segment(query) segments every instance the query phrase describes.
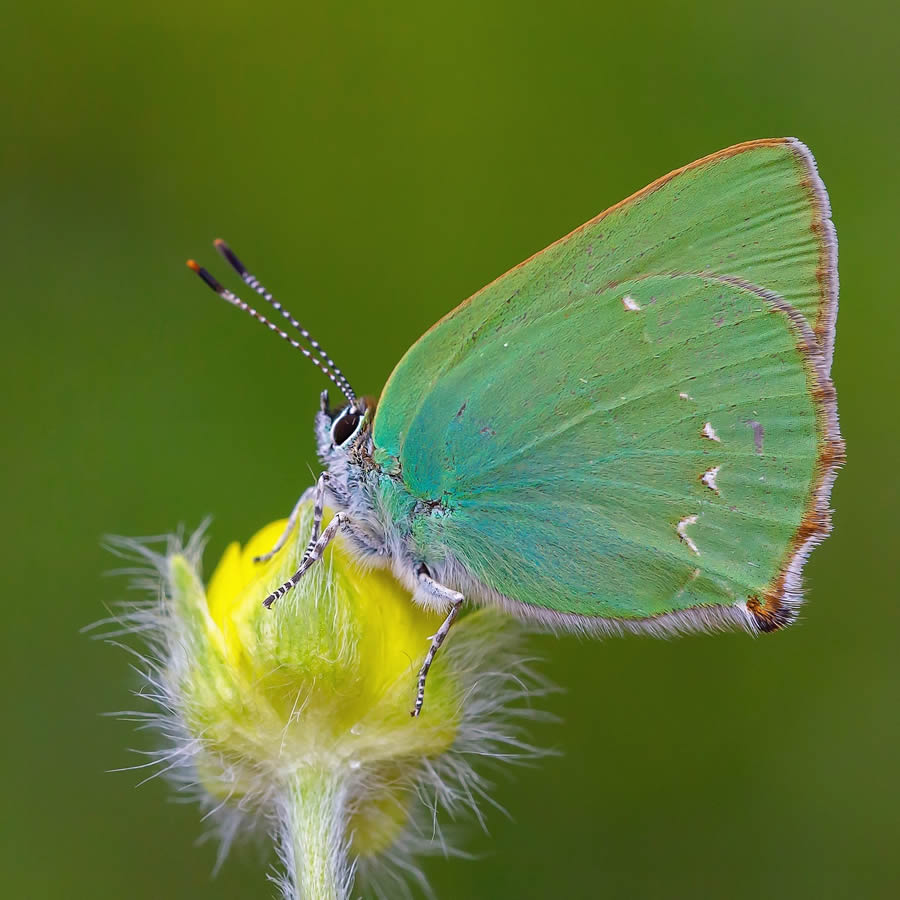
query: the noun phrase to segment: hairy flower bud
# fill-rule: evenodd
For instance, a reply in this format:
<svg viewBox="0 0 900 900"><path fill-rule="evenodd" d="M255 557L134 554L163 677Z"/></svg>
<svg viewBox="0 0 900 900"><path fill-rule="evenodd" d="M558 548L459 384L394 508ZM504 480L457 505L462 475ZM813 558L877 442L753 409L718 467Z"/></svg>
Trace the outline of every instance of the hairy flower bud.
<svg viewBox="0 0 900 900"><path fill-rule="evenodd" d="M280 879L286 898L344 898L359 867L377 883L410 868L409 855L434 848L417 828L423 795L435 796L445 807L474 806L487 785L467 762L472 755L500 758L534 753L521 739L516 720L536 715L521 699L546 690L519 655L519 628L492 610L477 610L461 618L430 672L423 716L410 718L416 674L441 616L414 605L409 593L386 570L362 570L338 539L297 585L270 610L261 605L267 594L293 572L311 528L311 508L306 506L288 545L265 564L252 561L273 546L286 523L271 523L242 547L231 544L204 589L200 573L201 535L196 535L183 547L174 539L163 556L138 541L118 541L117 546L151 562L159 580L159 601L129 610L124 619L150 643L146 675L160 709L150 715L170 743L158 760L180 784L193 786L221 834L223 851L244 828L263 827L276 839L285 870Z"/></svg>

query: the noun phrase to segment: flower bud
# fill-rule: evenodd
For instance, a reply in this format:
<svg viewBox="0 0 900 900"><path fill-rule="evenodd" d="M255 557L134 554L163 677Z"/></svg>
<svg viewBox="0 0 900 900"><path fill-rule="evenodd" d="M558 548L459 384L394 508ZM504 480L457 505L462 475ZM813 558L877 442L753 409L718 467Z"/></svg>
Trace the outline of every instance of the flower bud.
<svg viewBox="0 0 900 900"><path fill-rule="evenodd" d="M531 754L513 719L534 713L519 703L525 694L545 691L518 653L519 629L492 609L473 611L459 619L430 671L423 715L410 718L418 669L443 616L421 608L386 569L363 570L340 537L271 610L261 600L294 572L310 534L312 510L307 504L286 546L268 562L253 562L275 544L286 523L275 522L260 531L243 547L231 543L204 589L200 573L201 536L194 536L184 548L172 541L164 557L135 542L120 542L151 562L161 577L160 603L131 610L127 621L152 644L147 675L162 710L152 717L172 744L160 758L179 783L199 786L199 798L219 827L224 853L232 839L245 829L260 825L275 837L286 870L282 882L286 897L337 898L347 897L357 867L377 879L386 875L385 860L393 859L408 869L407 855L432 848L417 832L423 788L449 808L475 803L486 784L466 761L474 754L490 757Z"/></svg>

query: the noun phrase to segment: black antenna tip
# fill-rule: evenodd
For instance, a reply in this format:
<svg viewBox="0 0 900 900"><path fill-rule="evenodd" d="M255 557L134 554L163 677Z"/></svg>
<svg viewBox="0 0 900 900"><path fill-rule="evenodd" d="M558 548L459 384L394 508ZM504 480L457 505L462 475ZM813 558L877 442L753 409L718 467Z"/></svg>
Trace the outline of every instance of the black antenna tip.
<svg viewBox="0 0 900 900"><path fill-rule="evenodd" d="M220 239L215 239L214 245L218 251L243 278L248 274L245 267L224 240Z"/></svg>
<svg viewBox="0 0 900 900"><path fill-rule="evenodd" d="M221 295L224 291L223 286L205 269L192 259L188 259L186 265L193 271L215 292Z"/></svg>

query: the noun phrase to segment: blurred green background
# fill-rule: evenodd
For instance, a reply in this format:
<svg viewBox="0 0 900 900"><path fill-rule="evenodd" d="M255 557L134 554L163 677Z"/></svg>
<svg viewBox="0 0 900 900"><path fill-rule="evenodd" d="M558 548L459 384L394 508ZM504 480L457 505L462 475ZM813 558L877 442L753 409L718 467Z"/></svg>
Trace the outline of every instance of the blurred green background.
<svg viewBox="0 0 900 900"><path fill-rule="evenodd" d="M152 742L99 712L128 707L134 680L126 655L78 633L124 593L124 582L101 577L115 562L99 547L102 533L156 534L214 513L208 568L228 542L285 513L316 470L311 425L323 379L310 365L202 288L183 263L191 255L225 272L209 241L225 236L338 358L358 387L375 394L406 347L440 315L499 273L661 174L734 141L793 133L811 146L831 195L840 242L842 298L834 372L850 460L835 488L836 531L807 567L810 597L801 625L772 637L704 636L667 641L535 638L547 674L567 690L547 704L564 722L536 729L535 739L563 753L497 786L511 819L491 811L489 836L472 829L467 846L478 859L425 864L438 897L845 898L898 896L898 675L898 338L900 311L892 266L897 257L898 15L888 2L627 3L283 4L235 2L89 2L7 5L0 62L3 397L3 767L2 884L9 898L240 898L273 896L257 850L237 851L213 881L214 848L191 846L202 829L195 808L172 803L165 783L104 771L136 761L126 748Z"/></svg>

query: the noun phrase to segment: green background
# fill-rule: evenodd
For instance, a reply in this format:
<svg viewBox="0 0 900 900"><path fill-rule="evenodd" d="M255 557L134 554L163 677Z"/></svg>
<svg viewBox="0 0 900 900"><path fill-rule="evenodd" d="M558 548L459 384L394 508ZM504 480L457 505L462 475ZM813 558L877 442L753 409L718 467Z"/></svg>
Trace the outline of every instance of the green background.
<svg viewBox="0 0 900 900"><path fill-rule="evenodd" d="M119 3L19 4L5 8L0 68L0 257L2 261L3 517L2 891L11 898L241 898L273 896L258 850L238 851L212 881L213 846L191 846L201 829L195 808L172 803L165 783L104 771L136 761L126 747L152 743L100 712L129 706L134 680L125 654L78 633L124 593L122 580L101 577L115 562L99 547L102 533L155 534L215 513L207 564L232 540L283 514L316 471L311 426L323 379L309 364L207 292L182 265L189 255L225 271L208 242L225 236L332 351L358 387L376 394L406 347L439 316L500 272L661 174L733 142L793 133L811 146L831 195L841 249L842 299L834 370L849 461L834 491L836 531L807 567L810 601L799 626L772 637L702 636L667 641L534 638L547 675L567 690L546 704L564 723L536 728L535 739L563 754L500 783L495 794L513 818L490 812L490 836L472 830L467 843L476 861L430 860L425 866L439 897L893 897L898 895L898 625L897 351L900 313L893 271L898 252L897 13L885 2L717 2L421 4Z"/></svg>

